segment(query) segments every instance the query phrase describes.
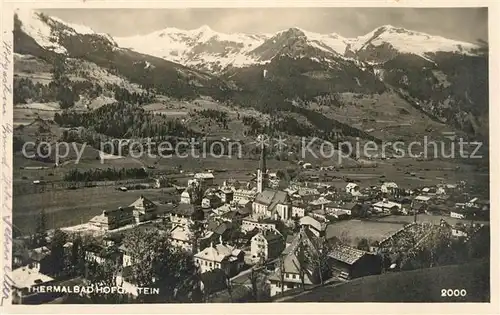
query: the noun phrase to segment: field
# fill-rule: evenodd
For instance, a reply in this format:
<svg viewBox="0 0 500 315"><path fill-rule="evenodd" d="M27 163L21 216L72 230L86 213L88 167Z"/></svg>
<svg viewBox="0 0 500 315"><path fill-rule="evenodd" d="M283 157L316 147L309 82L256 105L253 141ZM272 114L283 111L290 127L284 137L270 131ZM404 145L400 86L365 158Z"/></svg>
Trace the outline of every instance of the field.
<svg viewBox="0 0 500 315"><path fill-rule="evenodd" d="M333 224L328 225L326 232L326 237L328 238L336 237L342 240L349 242L351 246L357 246L360 239L365 238L370 242L375 241L379 241L391 235L405 225L401 223L392 223L372 221L349 220L332 223Z"/></svg>
<svg viewBox="0 0 500 315"><path fill-rule="evenodd" d="M392 273L355 279L347 283L319 288L287 300L286 302L490 302L490 278L489 274L490 268L488 260L480 260L467 264L437 267L412 271ZM458 288L466 290L466 297L442 297L441 292L443 288Z"/></svg>
<svg viewBox="0 0 500 315"><path fill-rule="evenodd" d="M18 232L22 234L28 234L33 232L36 224L37 216L43 208L46 212L48 228L56 228L80 224L86 222L94 216L100 214L103 210L117 208L121 206L127 206L143 195L153 201L158 202L169 198L171 189L154 189L134 190L124 192L116 190L115 187L95 187L73 190L64 190L16 196L13 199L13 221Z"/></svg>
<svg viewBox="0 0 500 315"><path fill-rule="evenodd" d="M448 224L453 225L457 223L470 224L470 220L464 220L453 218L449 216L434 215L422 214L417 215L417 222L427 222L435 224L439 224L441 219L444 219ZM390 222L404 222L409 223L413 222L414 218L413 216L391 216L393 215L378 219L376 221L389 223ZM490 222L482 221L475 221L475 223L480 223L488 225Z"/></svg>

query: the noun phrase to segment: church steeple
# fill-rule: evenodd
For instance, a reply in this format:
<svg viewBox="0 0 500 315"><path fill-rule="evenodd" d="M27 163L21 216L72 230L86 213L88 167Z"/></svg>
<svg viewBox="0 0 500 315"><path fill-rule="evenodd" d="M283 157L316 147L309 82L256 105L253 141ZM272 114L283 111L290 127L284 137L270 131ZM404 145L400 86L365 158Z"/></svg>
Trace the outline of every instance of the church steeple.
<svg viewBox="0 0 500 315"><path fill-rule="evenodd" d="M261 155L260 159L259 168L257 171L257 189L258 193L261 193L267 185L267 175L266 154L266 150L265 146L264 141L262 141L261 148Z"/></svg>

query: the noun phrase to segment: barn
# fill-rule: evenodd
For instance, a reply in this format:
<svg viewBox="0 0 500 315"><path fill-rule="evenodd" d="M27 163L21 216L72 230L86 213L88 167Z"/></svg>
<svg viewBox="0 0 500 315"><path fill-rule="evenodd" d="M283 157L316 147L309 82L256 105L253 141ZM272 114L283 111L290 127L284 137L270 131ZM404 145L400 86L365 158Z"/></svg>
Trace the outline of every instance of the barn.
<svg viewBox="0 0 500 315"><path fill-rule="evenodd" d="M345 279L351 279L369 275L380 274L382 266L380 257L376 255L339 243L334 246L328 256L333 275Z"/></svg>

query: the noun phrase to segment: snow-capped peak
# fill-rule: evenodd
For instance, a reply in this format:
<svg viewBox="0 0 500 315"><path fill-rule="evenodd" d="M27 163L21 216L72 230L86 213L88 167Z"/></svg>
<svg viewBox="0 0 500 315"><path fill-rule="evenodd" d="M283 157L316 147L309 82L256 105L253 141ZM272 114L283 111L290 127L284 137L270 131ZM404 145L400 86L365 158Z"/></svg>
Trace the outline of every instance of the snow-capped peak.
<svg viewBox="0 0 500 315"><path fill-rule="evenodd" d="M454 52L472 55L479 46L474 44L445 38L440 36L431 35L426 33L409 30L404 28L391 25L383 25L365 35L349 40L351 51L356 52L361 51L369 47L377 47L386 44L390 45L396 50L401 53L410 53L423 56L428 53L443 52Z"/></svg>
<svg viewBox="0 0 500 315"><path fill-rule="evenodd" d="M196 32L202 33L213 32L213 30L207 25L202 25L202 26L194 30Z"/></svg>
<svg viewBox="0 0 500 315"><path fill-rule="evenodd" d="M67 53L66 48L59 43L59 36L62 35L70 36L85 35L95 35L106 38L113 46L118 46L110 35L98 33L86 26L77 24L69 23L56 17L48 16L42 13L27 9L15 9L15 15L20 23L21 30L34 39L40 46L52 51L63 54Z"/></svg>

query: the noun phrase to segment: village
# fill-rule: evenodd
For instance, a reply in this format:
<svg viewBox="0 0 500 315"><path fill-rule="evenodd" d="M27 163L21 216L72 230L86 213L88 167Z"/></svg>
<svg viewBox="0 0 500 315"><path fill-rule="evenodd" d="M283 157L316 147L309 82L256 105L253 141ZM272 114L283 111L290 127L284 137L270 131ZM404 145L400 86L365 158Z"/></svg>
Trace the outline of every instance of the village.
<svg viewBox="0 0 500 315"><path fill-rule="evenodd" d="M42 291L36 288L48 286L88 285L91 281L83 275L73 276L61 270L54 270L54 254L49 245L63 233L65 242L59 258L74 255L75 237L85 238L84 253L85 260L98 266L111 264L116 267L110 276L121 293L133 299L144 293L144 284L135 283L130 275L138 263L134 248L128 248L122 241L130 231L144 229L153 230L172 246L192 258L204 301L228 302L237 301L276 301L307 288L347 282L360 277L433 266L434 260L422 262L418 253L423 251L438 252L439 246L464 247L489 227L489 201L468 193L466 182L446 183L411 190L400 188L396 182L384 182L377 186L363 187L353 182L347 183L343 190L320 182L294 183L283 189L279 188L279 179L275 172L267 167L266 147L262 146L255 180L246 183L225 181L220 185L215 184L215 172L196 173L188 182L187 187L181 187L177 201L162 206L142 195L133 203L114 209L106 209L86 223L46 232L44 246L16 251L15 245L13 255L13 280L17 302L26 304L65 300L67 294ZM154 284L155 278L150 278L150 284Z"/></svg>

